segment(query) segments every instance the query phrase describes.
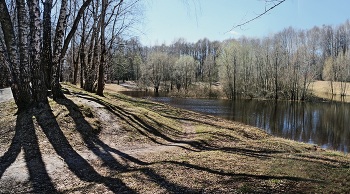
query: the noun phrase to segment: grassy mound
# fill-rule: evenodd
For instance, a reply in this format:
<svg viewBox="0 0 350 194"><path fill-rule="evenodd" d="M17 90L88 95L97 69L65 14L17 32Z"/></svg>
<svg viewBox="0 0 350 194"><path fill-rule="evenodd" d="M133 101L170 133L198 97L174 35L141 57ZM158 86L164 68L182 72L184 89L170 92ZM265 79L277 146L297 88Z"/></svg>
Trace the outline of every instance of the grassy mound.
<svg viewBox="0 0 350 194"><path fill-rule="evenodd" d="M271 136L261 129L222 119L160 104L113 93L105 93L105 97L100 97L70 85L63 86L68 90L67 99L56 101L50 101L51 110L34 109L15 116L16 108L13 100L0 104L0 192L22 192L103 193L107 192L124 193L350 193L349 155L339 152L324 150L314 145L301 143ZM24 174L27 178L23 180L15 176L13 172L21 172L17 167L23 165L27 166ZM35 165L30 161L36 161Z"/></svg>

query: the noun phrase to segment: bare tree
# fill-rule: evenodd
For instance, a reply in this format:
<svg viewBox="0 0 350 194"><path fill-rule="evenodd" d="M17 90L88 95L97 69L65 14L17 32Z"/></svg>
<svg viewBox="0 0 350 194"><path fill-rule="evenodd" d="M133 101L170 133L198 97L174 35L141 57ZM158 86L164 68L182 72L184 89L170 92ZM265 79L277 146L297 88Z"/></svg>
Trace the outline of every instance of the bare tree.
<svg viewBox="0 0 350 194"><path fill-rule="evenodd" d="M43 2L44 7L43 18L43 42L42 51L42 67L44 71L45 81L46 87L47 89L51 89L52 76L51 77L52 71L52 49L51 42L52 44L51 31L51 12L53 4L53 0L45 0L45 2Z"/></svg>
<svg viewBox="0 0 350 194"><path fill-rule="evenodd" d="M10 71L11 77L10 83L12 92L19 111L24 110L31 103L32 99L30 93L30 88L28 79L30 78L28 73L29 68L25 66L21 66L20 59L17 54L18 53L17 48L14 27L6 4L5 0L0 0L0 20L4 38L4 44L2 44L2 50L6 59L7 63L5 63ZM22 5L24 4L22 1Z"/></svg>
<svg viewBox="0 0 350 194"><path fill-rule="evenodd" d="M200 66L200 62L196 61L192 56L186 55L182 55L175 63L175 69L177 81L177 87L178 91L180 89L179 84L184 88L187 93L188 90L190 85L194 82L196 69Z"/></svg>
<svg viewBox="0 0 350 194"><path fill-rule="evenodd" d="M160 84L163 79L164 74L163 73L163 66L166 65L168 56L166 54L158 52L154 52L150 54L147 59L147 63L144 64L142 68L144 73L143 75L144 79L145 80L149 80L153 87L156 93L157 92L159 91Z"/></svg>
<svg viewBox="0 0 350 194"><path fill-rule="evenodd" d="M221 49L220 54L218 61L220 67L219 71L222 82L227 96L230 99L236 99L237 95L237 86L239 62L239 52L241 47L240 43L234 40L229 40L223 44Z"/></svg>
<svg viewBox="0 0 350 194"><path fill-rule="evenodd" d="M30 48L31 64L32 70L31 68L32 74L32 92L33 98L36 103L48 103L47 99L46 86L44 81L44 77L43 68L41 64L41 24L40 13L39 0L27 0L28 4L30 19L30 43L31 47Z"/></svg>

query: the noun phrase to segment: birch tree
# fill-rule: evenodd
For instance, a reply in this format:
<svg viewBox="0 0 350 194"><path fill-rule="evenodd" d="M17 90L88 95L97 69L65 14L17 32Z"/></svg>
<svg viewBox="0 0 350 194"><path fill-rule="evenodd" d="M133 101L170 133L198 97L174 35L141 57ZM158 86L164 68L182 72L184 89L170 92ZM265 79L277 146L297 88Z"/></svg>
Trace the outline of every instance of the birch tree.
<svg viewBox="0 0 350 194"><path fill-rule="evenodd" d="M176 79L176 83L178 91L182 86L185 90L186 91L188 91L190 85L194 82L195 78L195 74L200 65L200 62L195 60L194 59L192 56L187 55L183 55L176 61L175 65Z"/></svg>
<svg viewBox="0 0 350 194"><path fill-rule="evenodd" d="M105 61L106 56L106 52L105 35L105 30L106 26L105 21L107 5L107 0L102 0L101 17L101 44L100 42L101 50L100 59L99 72L98 79L97 90L96 94L102 96L103 96L104 82L105 77L104 70L106 59ZM121 1L122 3L122 0Z"/></svg>
<svg viewBox="0 0 350 194"><path fill-rule="evenodd" d="M168 56L164 53L156 52L154 52L150 54L147 59L147 63L144 64L142 68L144 72L143 76L145 77L145 80L149 80L153 87L156 93L157 92L159 91L160 84L163 79L164 74L163 73L163 67L167 62L167 60Z"/></svg>
<svg viewBox="0 0 350 194"><path fill-rule="evenodd" d="M4 54L5 60L6 58L7 63L5 63L10 71L11 77L10 84L14 99L18 107L18 110L21 111L27 108L28 104L31 104L32 100L30 93L29 77L28 66L23 65L23 63L20 63L20 59L17 54L18 54L14 29L13 23L10 16L5 0L0 0L0 20L4 38L4 45L1 41L1 48ZM23 2L17 2L23 5Z"/></svg>
<svg viewBox="0 0 350 194"><path fill-rule="evenodd" d="M238 72L239 52L241 48L241 44L235 40L231 40L224 43L221 48L219 57L218 61L219 67L219 72L220 78L223 84L224 90L226 94L229 99L235 99L237 95L237 88Z"/></svg>

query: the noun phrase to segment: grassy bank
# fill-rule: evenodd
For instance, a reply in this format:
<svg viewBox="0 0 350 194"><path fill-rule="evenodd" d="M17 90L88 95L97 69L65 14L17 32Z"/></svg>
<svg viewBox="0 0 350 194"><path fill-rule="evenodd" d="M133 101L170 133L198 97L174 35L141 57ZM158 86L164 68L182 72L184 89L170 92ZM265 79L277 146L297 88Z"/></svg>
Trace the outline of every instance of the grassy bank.
<svg viewBox="0 0 350 194"><path fill-rule="evenodd" d="M99 97L70 85L64 85L68 99L57 102L50 100L50 109L40 110L33 109L15 117L16 107L13 100L0 104L0 131L1 135L0 148L0 192L36 192L45 191L67 193L104 193L109 192L124 193L350 193L350 155L322 149L314 145L301 143L271 136L258 128L160 104L113 93L105 93L105 97Z"/></svg>
<svg viewBox="0 0 350 194"><path fill-rule="evenodd" d="M316 81L311 84L311 90L312 94L320 98L323 98L327 100L332 100L342 102L350 102L350 87L349 89L350 84L348 82L347 85L347 89L345 94L346 95L342 97L341 94L341 83L339 82L333 82L334 94L333 96L331 90L331 85L330 81Z"/></svg>

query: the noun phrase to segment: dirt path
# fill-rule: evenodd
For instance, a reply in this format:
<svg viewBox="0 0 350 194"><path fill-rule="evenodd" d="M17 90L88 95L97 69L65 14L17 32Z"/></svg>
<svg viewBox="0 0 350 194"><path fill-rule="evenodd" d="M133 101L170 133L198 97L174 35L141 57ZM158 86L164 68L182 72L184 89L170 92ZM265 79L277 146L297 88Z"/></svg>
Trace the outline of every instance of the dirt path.
<svg viewBox="0 0 350 194"><path fill-rule="evenodd" d="M13 98L11 88L3 88L5 89L0 89L0 103L11 99Z"/></svg>
<svg viewBox="0 0 350 194"><path fill-rule="evenodd" d="M120 136L120 131L121 129L120 124L120 120L108 110L106 110L104 106L94 101L83 98L79 94L75 94L73 99L78 103L84 104L88 106L95 112L96 116L102 123L102 129L99 135L99 139L103 139L104 143L111 147L119 150L124 153L133 157L141 157L150 153L159 153L181 147L187 146L189 142L194 140L196 135L195 129L189 121L185 120L181 120L182 126L184 133L178 141L180 143L175 143L169 142L159 145L140 144L126 147L122 140L129 137L125 136Z"/></svg>
<svg viewBox="0 0 350 194"><path fill-rule="evenodd" d="M44 179L39 176L48 176L50 181L44 183L48 185L41 185L45 181L40 181L39 185L34 185L34 190L40 188L46 189L53 185L56 190L63 190L87 185L92 181L101 186L96 186L102 192L111 190L105 186L108 185L108 180L106 183L100 182L98 177L108 177L112 169L117 172L130 169L134 166L144 165L148 165L144 158L148 155L152 153L161 155L163 152L170 151L175 149L188 147L188 143L195 138L195 130L189 121L181 120L184 132L176 141L176 143L166 141L160 145L156 145L147 143L136 144L131 142L129 146L124 140L127 137L121 124L121 119L97 102L78 93L66 96L76 104L84 104L91 108L96 116L101 122L101 131L95 139L91 139L92 145L65 146L61 153L60 148L56 144L56 148L52 138L56 135L49 134L45 134L50 136L41 135L41 140L37 142L40 149L41 155L32 159L27 158L28 153L23 150L19 150L17 155L7 168L5 164L0 164L0 191L12 193L23 192L34 192L33 187L30 183L33 178L33 169L43 169L43 174L38 175L37 179ZM80 162L81 166L75 166L75 162ZM79 175L78 171L81 172L89 171L89 173L83 173ZM8 158L1 158L6 162ZM89 178L93 176L97 178Z"/></svg>

